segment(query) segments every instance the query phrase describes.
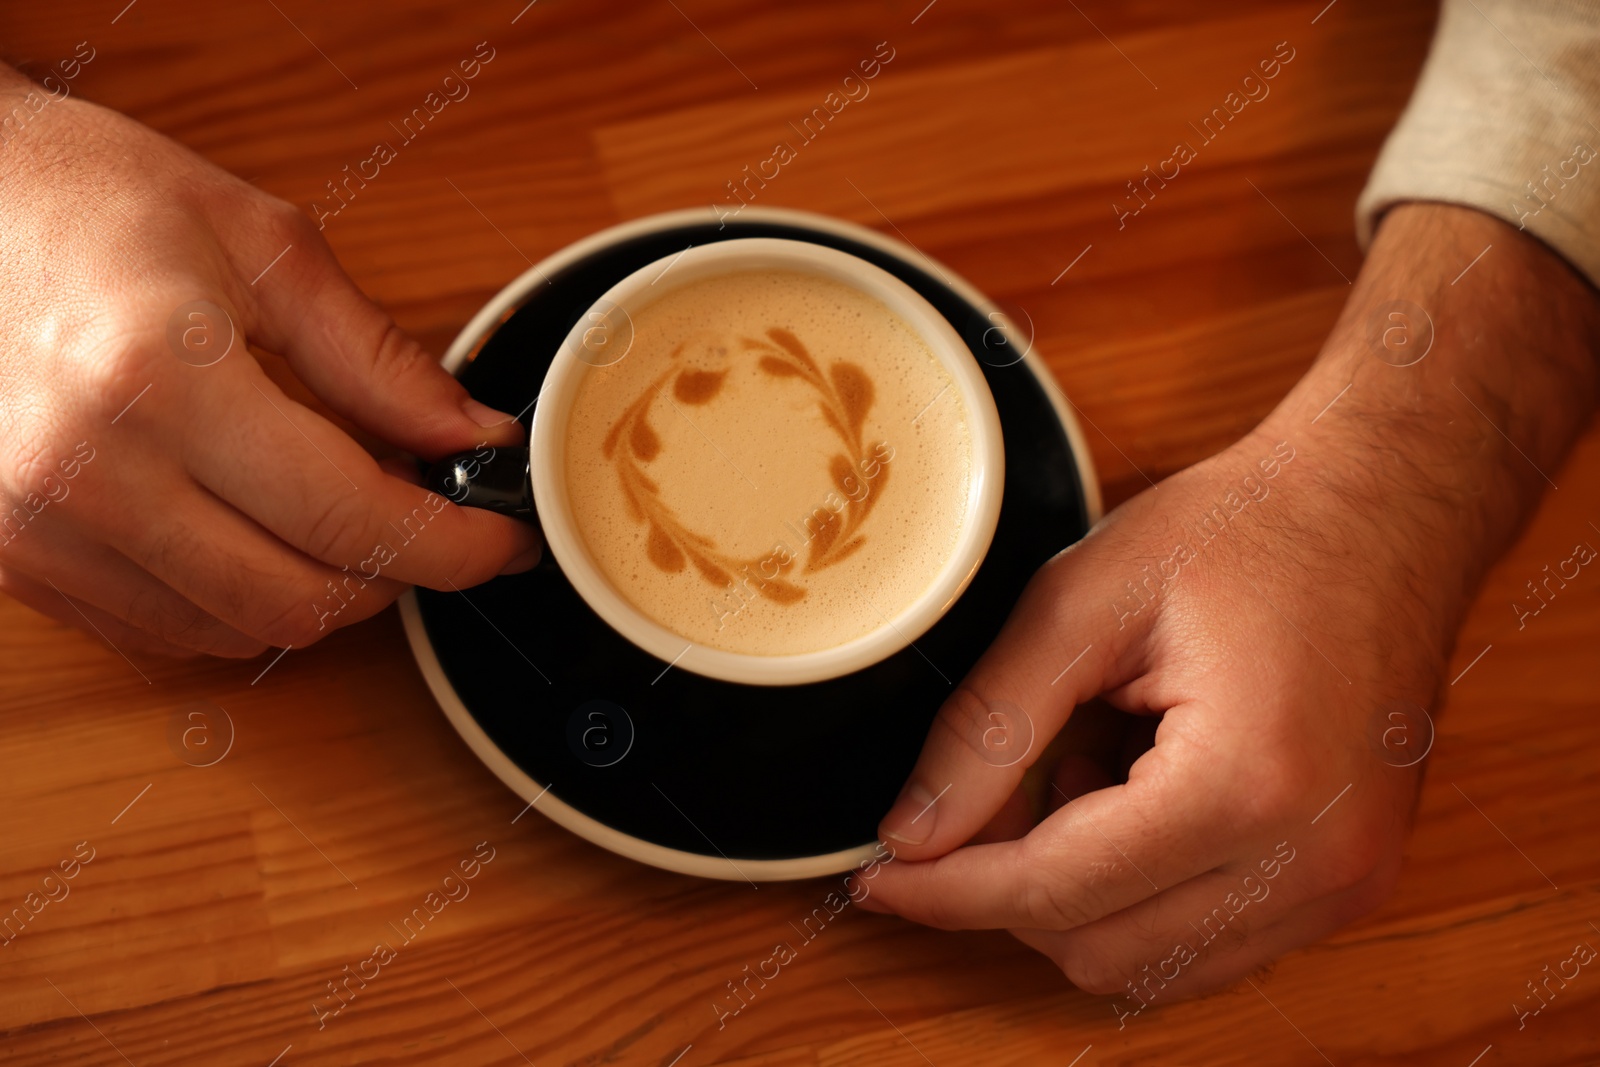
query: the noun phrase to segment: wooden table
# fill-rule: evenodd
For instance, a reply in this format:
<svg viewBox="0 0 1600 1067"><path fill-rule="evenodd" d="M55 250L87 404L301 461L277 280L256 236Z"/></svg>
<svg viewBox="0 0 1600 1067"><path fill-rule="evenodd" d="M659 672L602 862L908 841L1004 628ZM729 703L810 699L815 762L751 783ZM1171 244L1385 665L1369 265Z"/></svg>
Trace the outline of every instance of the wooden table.
<svg viewBox="0 0 1600 1067"><path fill-rule="evenodd" d="M471 756L432 703L390 612L277 662L130 663L102 643L0 602L0 907L19 905L60 862L94 856L0 953L0 1054L7 1063L138 1064L875 1064L1574 1064L1600 1061L1600 977L1584 972L1519 1033L1511 1005L1600 920L1595 640L1600 636L1600 583L1588 572L1521 633L1508 606L1526 579L1595 533L1600 436L1588 434L1514 552L1495 569L1462 634L1432 761L1404 879L1381 911L1229 993L1150 1011L1119 1033L1109 1000L1082 994L1002 933L945 934L850 909L722 1030L712 1003L824 896L832 883L750 886L695 881L619 860L531 814ZM1031 320L1050 365L1081 410L1109 504L1217 449L1262 416L1311 361L1359 266L1350 208L1424 55L1434 15L1428 3L1234 4L1225 16L1167 0L1128 5L906 0L766 5L719 0L326 6L295 0L216 5L187 0L12 5L0 18L3 49L39 70L87 39L98 52L76 91L129 113L306 210L483 40L495 53L478 78L337 215L326 234L354 277L407 326L440 350L477 307L530 261L621 218L714 202L885 41L894 58L759 194L757 202L830 212L908 239ZM1121 230L1110 205L1282 40L1295 50L1265 100L1253 104ZM313 1006L482 842L493 858L455 901L320 1030ZM236 736L214 766L185 764L169 735L197 701L226 708Z"/></svg>

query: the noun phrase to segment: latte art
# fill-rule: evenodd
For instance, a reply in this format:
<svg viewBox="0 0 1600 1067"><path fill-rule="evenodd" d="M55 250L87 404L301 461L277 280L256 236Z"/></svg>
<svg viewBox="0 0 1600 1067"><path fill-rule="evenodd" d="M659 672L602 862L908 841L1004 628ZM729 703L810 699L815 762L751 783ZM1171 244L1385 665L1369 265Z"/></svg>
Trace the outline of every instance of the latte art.
<svg viewBox="0 0 1600 1067"><path fill-rule="evenodd" d="M585 368L571 411L565 449L568 494L579 535L607 580L644 613L691 642L736 652L779 656L828 649L878 629L919 596L951 553L965 517L972 458L967 416L952 379L918 335L882 303L842 283L796 271L730 273L689 283L632 312L634 339L627 356L611 366Z"/></svg>
<svg viewBox="0 0 1600 1067"><path fill-rule="evenodd" d="M662 445L649 420L652 402L671 378L672 401L694 407L708 404L721 391L728 371L684 369L662 373L612 428L601 447L606 457L616 460L621 488L631 516L648 525L647 556L656 567L667 573L683 571L688 563L707 581L718 587L732 585L734 573L749 577L751 565L758 565L757 593L780 603L791 603L805 596L804 588L782 578L780 573L795 562L791 553L775 553L759 560L730 557L715 539L688 529L660 498L659 486L642 473L640 465L656 458ZM782 327L772 327L766 339L740 338L736 350L757 355L759 369L770 377L799 379L818 393L819 410L844 449L828 457L828 474L844 501L837 511L829 510L811 531L805 571L817 570L846 558L865 543L859 530L888 480L882 461L889 446L883 441L866 448L860 433L874 396L873 380L856 363L836 362L824 373L799 339ZM877 493L856 491L863 475L877 478ZM816 515L801 520L809 527Z"/></svg>

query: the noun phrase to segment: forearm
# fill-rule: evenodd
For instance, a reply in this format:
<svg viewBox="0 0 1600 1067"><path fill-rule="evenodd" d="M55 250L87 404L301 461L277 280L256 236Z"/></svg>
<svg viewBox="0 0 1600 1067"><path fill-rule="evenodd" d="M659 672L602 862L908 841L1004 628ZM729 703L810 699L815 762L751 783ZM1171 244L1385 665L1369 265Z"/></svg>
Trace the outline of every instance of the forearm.
<svg viewBox="0 0 1600 1067"><path fill-rule="evenodd" d="M1600 294L1547 247L1503 222L1469 209L1437 204L1408 204L1395 208L1384 220L1348 302L1316 364L1256 432L1295 444L1321 523L1311 534L1329 539L1332 550L1365 557L1355 562L1403 582L1428 609L1407 614L1428 630L1431 645L1448 645L1487 567L1502 553L1555 476L1563 457L1593 412L1600 383Z"/></svg>

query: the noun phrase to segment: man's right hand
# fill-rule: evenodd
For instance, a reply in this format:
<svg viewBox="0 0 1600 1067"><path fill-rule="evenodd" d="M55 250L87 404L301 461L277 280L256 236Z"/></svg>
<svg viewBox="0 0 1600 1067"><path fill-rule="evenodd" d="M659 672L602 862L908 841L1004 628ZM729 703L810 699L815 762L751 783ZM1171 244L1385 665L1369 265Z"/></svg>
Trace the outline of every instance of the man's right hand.
<svg viewBox="0 0 1600 1067"><path fill-rule="evenodd" d="M1153 1000L1198 995L1238 979L1276 956L1321 937L1382 901L1397 876L1427 747L1421 725L1445 678L1448 653L1485 570L1506 547L1593 410L1600 387L1600 299L1585 279L1539 241L1471 208L1419 202L1389 212L1320 359L1277 409L1240 442L1131 499L1038 573L994 643L941 710L905 790L878 828L896 853L860 904L949 929L1005 928L1056 962L1073 982L1095 993L1127 993L1113 1008L1122 1021ZM1162 717L1153 742L1120 784L1069 765L1056 768L1043 820L1034 823L1022 776L1080 704L1097 695L1126 712Z"/></svg>
<svg viewBox="0 0 1600 1067"><path fill-rule="evenodd" d="M117 647L251 657L272 645L301 647L382 609L410 584L459 589L534 563L539 543L532 527L488 512L456 507L387 470L328 419L288 397L252 358L245 341L284 356L296 375L332 410L364 430L424 458L526 439L518 422L478 404L344 274L317 229L293 206L259 191L132 120L77 99L52 99L6 142L0 175L0 511L0 589L48 615L97 630ZM0 105L6 113L44 91L0 66Z"/></svg>

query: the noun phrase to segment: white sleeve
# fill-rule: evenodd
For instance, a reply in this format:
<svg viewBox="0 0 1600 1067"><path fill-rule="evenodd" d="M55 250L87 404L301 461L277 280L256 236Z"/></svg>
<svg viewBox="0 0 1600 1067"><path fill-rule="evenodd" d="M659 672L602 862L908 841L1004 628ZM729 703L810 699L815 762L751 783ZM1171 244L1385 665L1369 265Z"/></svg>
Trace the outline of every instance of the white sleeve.
<svg viewBox="0 0 1600 1067"><path fill-rule="evenodd" d="M1449 202L1477 208L1528 231L1556 250L1595 284L1600 285L1600 53L1600 3L1593 0L1444 0L1435 39L1408 107L1387 140L1355 208L1358 237L1365 249L1381 214L1395 203L1416 200Z"/></svg>

